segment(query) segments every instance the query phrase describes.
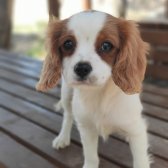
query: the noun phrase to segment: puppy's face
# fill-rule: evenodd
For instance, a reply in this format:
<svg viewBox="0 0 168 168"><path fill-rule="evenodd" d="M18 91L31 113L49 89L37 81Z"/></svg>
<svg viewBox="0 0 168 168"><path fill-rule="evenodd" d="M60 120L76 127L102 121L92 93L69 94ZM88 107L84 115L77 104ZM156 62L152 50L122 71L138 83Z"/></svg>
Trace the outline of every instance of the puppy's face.
<svg viewBox="0 0 168 168"><path fill-rule="evenodd" d="M113 36L109 36L112 32L108 31L105 26L107 22L107 15L103 13L95 12L84 12L86 13L81 13L77 15L72 16L68 21L66 25L66 33L63 34L63 39L60 45L60 54L62 58L62 68L63 76L68 84L74 86L97 86L102 85L111 77L112 65L115 58L115 54L118 49L118 34L117 30L115 26L111 29L114 31Z"/></svg>
<svg viewBox="0 0 168 168"><path fill-rule="evenodd" d="M74 86L90 87L91 86L102 86L107 82L109 78L113 78L114 82L124 91L127 93L132 93L140 91L140 84L143 79L145 68L145 54L147 50L147 46L141 39L138 31L134 23L119 19L105 13L94 11L89 12L83 12L75 15L65 20L58 22L53 22L49 24L48 39L48 45L49 53L45 61L40 81L38 87L39 90L45 90L54 86L55 86L62 73L64 78L69 85Z"/></svg>

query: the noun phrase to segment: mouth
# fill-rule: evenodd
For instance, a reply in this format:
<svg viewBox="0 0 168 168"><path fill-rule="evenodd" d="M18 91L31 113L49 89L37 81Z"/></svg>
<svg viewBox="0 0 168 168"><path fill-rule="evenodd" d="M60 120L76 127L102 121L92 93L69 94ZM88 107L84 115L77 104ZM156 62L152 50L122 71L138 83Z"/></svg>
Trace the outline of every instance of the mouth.
<svg viewBox="0 0 168 168"><path fill-rule="evenodd" d="M96 82L95 78L91 77L82 78L76 77L75 77L74 81L72 83L73 86L91 86L95 85L95 80Z"/></svg>
<svg viewBox="0 0 168 168"><path fill-rule="evenodd" d="M91 81L88 79L76 79L73 83L73 85L91 85Z"/></svg>

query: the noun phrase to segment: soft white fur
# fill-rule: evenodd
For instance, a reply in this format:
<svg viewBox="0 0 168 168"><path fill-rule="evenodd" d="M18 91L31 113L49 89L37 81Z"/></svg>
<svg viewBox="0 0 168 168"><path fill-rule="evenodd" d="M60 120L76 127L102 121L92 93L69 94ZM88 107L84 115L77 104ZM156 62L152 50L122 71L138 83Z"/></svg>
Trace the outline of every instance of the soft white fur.
<svg viewBox="0 0 168 168"><path fill-rule="evenodd" d="M72 56L64 58L63 63L63 69L61 99L57 107L58 108L63 107L64 111L64 116L62 128L60 134L53 142L53 147L58 149L66 146L70 144L70 134L74 117L80 133L84 151L84 164L83 168L98 168L99 162L97 151L98 145L98 137L99 135L106 139L112 132L121 132L126 136L129 142L133 157L133 168L149 168L149 161L147 151L148 146L147 142L146 125L141 115L142 107L139 97L139 94L129 95L125 94L119 87L115 85L112 79L111 74L112 69L107 63L103 61L95 51L94 46L97 35L104 25L106 17L105 13L95 12L89 12L87 13L81 13L72 17L68 24L68 29L73 31L78 43L77 48ZM86 82L79 82L76 80L76 76L74 72L74 66L81 61L86 61L90 63L93 69Z"/></svg>

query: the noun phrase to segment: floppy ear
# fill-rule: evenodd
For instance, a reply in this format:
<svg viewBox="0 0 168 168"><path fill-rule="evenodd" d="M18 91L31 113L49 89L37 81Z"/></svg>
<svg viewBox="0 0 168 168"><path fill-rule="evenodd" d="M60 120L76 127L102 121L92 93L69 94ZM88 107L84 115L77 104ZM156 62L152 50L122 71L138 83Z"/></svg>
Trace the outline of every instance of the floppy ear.
<svg viewBox="0 0 168 168"><path fill-rule="evenodd" d="M115 84L119 86L124 92L128 94L132 94L137 93L141 91L141 84L144 78L144 76L146 68L146 53L147 55L150 46L141 39L139 31L136 24L130 21L128 21L120 19L118 25L118 30L120 38L120 47L119 52L116 58L112 73Z"/></svg>
<svg viewBox="0 0 168 168"><path fill-rule="evenodd" d="M61 62L60 58L58 45L60 36L62 31L62 21L51 21L48 26L47 38L46 42L48 53L43 63L43 66L41 74L40 79L36 86L36 89L40 91L46 91L49 89L55 87L61 77Z"/></svg>

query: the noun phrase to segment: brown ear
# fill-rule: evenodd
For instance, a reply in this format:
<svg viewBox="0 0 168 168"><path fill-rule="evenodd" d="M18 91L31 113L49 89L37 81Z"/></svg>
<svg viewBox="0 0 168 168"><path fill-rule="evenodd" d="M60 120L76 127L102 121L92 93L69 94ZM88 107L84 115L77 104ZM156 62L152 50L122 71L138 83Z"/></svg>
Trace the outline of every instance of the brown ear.
<svg viewBox="0 0 168 168"><path fill-rule="evenodd" d="M51 21L48 26L47 39L47 47L48 53L44 61L42 70L41 74L40 79L36 86L36 89L40 91L46 91L49 89L55 87L61 77L61 63L58 46L59 38L62 32L62 22L60 21L54 22L56 21Z"/></svg>
<svg viewBox="0 0 168 168"><path fill-rule="evenodd" d="M150 46L141 39L139 31L136 24L130 21L127 21L120 19L118 25L120 40L120 45L119 54L117 55L115 64L113 68L113 79L116 85L118 85L125 93L129 94L133 94L141 91L141 84L144 78L144 74L146 69L146 53L147 55Z"/></svg>

